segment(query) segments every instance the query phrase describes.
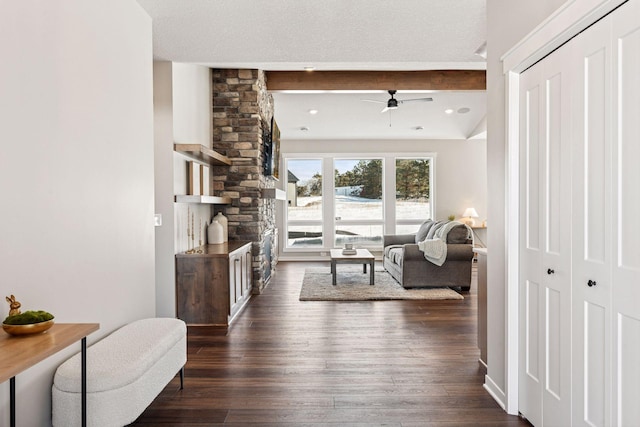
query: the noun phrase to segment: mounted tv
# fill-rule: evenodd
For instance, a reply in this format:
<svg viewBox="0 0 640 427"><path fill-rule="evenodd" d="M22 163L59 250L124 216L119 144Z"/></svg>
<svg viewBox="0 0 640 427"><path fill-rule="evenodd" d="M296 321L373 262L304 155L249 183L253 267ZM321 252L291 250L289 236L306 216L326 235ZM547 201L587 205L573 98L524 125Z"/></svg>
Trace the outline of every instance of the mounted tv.
<svg viewBox="0 0 640 427"><path fill-rule="evenodd" d="M280 131L274 118L272 118L271 129L271 139L272 161L272 171L271 175L274 179L279 180L280 152Z"/></svg>
<svg viewBox="0 0 640 427"><path fill-rule="evenodd" d="M263 172L265 176L269 176L277 180L279 179L280 148L280 131L274 119L272 117L271 124L271 131L265 131L263 134L264 154L263 161Z"/></svg>

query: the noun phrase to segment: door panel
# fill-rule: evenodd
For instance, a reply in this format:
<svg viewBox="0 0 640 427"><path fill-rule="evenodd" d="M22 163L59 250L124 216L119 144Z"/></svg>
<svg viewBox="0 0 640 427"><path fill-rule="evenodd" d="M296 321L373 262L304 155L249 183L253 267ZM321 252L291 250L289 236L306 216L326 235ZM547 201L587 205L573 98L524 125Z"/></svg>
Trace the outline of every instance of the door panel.
<svg viewBox="0 0 640 427"><path fill-rule="evenodd" d="M572 41L575 58L575 88L573 98L576 102L573 118L574 151L573 176L573 255L572 259L573 325L573 408L573 424L577 426L600 426L609 424L611 379L610 371L611 299L611 147L610 129L611 123L610 71L611 63L610 18L604 18Z"/></svg>
<svg viewBox="0 0 640 427"><path fill-rule="evenodd" d="M605 259L605 243L608 236L608 224L605 220L610 205L604 205L605 196L609 182L608 176L609 168L606 161L608 156L607 149L609 144L605 143L607 136L606 110L608 106L606 95L608 88L607 52L604 47L584 56L584 70L585 82L584 99L585 120L584 124L585 130L583 151L586 155L584 159L584 165L585 223L585 245L586 259L592 262L604 263Z"/></svg>
<svg viewBox="0 0 640 427"><path fill-rule="evenodd" d="M540 315L539 292L540 286L536 283L527 280L526 289L526 333L525 337L526 343L526 372L530 379L535 382L538 389L540 380L540 363L539 358L540 352L540 326L541 322Z"/></svg>
<svg viewBox="0 0 640 427"><path fill-rule="evenodd" d="M519 254L520 266L519 289L519 338L519 410L533 425L542 425L542 401L540 375L540 358L541 352L539 331L542 326L540 315L540 273L541 253L539 249L540 223L539 178L540 112L541 108L540 92L541 67L538 63L520 75L520 175L520 222L519 226L520 242Z"/></svg>
<svg viewBox="0 0 640 427"><path fill-rule="evenodd" d="M614 323L612 342L613 350L612 425L625 426L637 424L640 419L640 406L637 401L640 393L640 245L637 240L640 235L640 222L637 213L640 208L640 168L637 164L640 154L640 51L640 3L636 1L628 3L612 15L612 29L616 59L613 63L613 111L617 118L613 130L613 227L613 293L612 308Z"/></svg>
<svg viewBox="0 0 640 427"><path fill-rule="evenodd" d="M521 320L521 361L524 371L520 377L520 411L535 425L570 425L571 414L571 228L566 225L567 217L571 215L571 157L570 120L571 106L570 79L566 76L571 62L560 52L551 55L521 75L521 162L521 243L520 253L521 267L521 306L524 316Z"/></svg>
<svg viewBox="0 0 640 427"><path fill-rule="evenodd" d="M543 425L570 425L571 421L571 279L571 229L567 225L567 214L571 212L571 135L570 131L571 103L571 80L567 75L570 70L570 58L562 52L556 52L545 59L542 74L545 89L543 109L544 113L540 163L540 174L542 186L541 209L542 214L541 223L542 255L541 259L542 295L544 302L542 315L544 323L543 347L544 385L542 391Z"/></svg>
<svg viewBox="0 0 640 427"><path fill-rule="evenodd" d="M608 358L606 353L607 349L602 344L606 342L607 330L607 308L585 301L584 308L585 317L583 333L586 338L584 342L584 350L585 366L583 376L577 380L584 380L585 399L586 403L584 410L584 421L590 426L604 426L606 417L607 383L607 367L606 362Z"/></svg>

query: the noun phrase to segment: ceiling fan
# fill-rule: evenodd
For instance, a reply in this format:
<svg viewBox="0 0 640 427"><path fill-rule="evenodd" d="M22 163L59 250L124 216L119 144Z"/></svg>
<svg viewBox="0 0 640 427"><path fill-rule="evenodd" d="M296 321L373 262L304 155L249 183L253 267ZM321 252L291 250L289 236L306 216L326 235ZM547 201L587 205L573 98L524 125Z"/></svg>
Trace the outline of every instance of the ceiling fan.
<svg viewBox="0 0 640 427"><path fill-rule="evenodd" d="M400 106L398 105L407 102L429 102L434 100L430 97L420 98L407 99L401 100L395 98L396 90L388 90L389 95L390 94L391 98L385 102L385 101L374 100L370 99L362 99L362 101L386 104L386 107L382 109L381 113L384 113L389 110L397 109Z"/></svg>

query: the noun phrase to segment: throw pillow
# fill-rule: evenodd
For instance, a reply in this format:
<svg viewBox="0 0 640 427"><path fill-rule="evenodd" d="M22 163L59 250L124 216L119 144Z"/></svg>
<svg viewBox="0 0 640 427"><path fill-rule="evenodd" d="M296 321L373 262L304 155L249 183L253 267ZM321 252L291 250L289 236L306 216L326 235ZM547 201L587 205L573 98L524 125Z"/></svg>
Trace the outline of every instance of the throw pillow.
<svg viewBox="0 0 640 427"><path fill-rule="evenodd" d="M421 225L415 236L415 243L418 243L426 239L426 237L429 231L432 227L434 223L431 219L424 221Z"/></svg>

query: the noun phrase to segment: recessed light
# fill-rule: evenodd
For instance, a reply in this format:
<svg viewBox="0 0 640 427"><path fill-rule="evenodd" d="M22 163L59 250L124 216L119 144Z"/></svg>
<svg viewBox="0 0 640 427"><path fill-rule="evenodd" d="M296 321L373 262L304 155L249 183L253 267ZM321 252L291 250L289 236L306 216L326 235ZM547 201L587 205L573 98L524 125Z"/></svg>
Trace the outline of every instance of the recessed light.
<svg viewBox="0 0 640 427"><path fill-rule="evenodd" d="M469 112L470 112L470 108L466 107L463 107L459 109L456 111L460 114L465 114Z"/></svg>
<svg viewBox="0 0 640 427"><path fill-rule="evenodd" d="M309 130L309 128L305 126L304 126L299 129L304 132L310 131Z"/></svg>
<svg viewBox="0 0 640 427"><path fill-rule="evenodd" d="M454 110L450 108L443 111L447 114L453 114Z"/></svg>
<svg viewBox="0 0 640 427"><path fill-rule="evenodd" d="M310 72L315 70L315 67L311 66L307 66L303 68L305 69L303 70Z"/></svg>
<svg viewBox="0 0 640 427"><path fill-rule="evenodd" d="M309 112L308 113L312 115L314 115L318 113L320 111L316 109L311 109L307 111Z"/></svg>

